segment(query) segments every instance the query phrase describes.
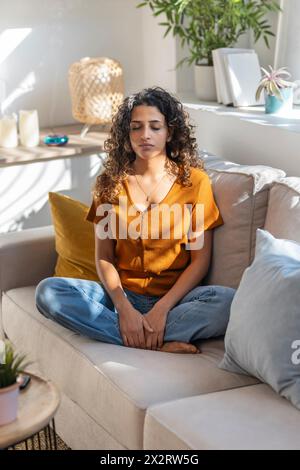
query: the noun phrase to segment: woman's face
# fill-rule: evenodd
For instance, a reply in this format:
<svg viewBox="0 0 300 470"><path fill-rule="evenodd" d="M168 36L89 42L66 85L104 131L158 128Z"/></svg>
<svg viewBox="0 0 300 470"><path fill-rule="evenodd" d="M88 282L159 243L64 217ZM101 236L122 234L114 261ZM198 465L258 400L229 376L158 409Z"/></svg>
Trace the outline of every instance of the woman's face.
<svg viewBox="0 0 300 470"><path fill-rule="evenodd" d="M160 155L166 155L166 142L170 140L170 134L163 114L154 106L141 105L134 107L131 114L130 131L130 140L132 148L136 155L136 156L146 160L153 158Z"/></svg>

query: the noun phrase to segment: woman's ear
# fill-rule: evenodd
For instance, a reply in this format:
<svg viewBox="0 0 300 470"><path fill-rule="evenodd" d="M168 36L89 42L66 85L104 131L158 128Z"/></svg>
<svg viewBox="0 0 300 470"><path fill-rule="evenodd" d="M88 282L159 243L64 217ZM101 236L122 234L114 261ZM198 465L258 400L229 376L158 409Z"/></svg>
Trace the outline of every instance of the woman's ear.
<svg viewBox="0 0 300 470"><path fill-rule="evenodd" d="M133 151L131 146L130 142L125 141L124 146L125 151L128 153L132 152Z"/></svg>
<svg viewBox="0 0 300 470"><path fill-rule="evenodd" d="M173 134L173 130L172 129L168 129L167 143L168 141L169 143L172 139Z"/></svg>

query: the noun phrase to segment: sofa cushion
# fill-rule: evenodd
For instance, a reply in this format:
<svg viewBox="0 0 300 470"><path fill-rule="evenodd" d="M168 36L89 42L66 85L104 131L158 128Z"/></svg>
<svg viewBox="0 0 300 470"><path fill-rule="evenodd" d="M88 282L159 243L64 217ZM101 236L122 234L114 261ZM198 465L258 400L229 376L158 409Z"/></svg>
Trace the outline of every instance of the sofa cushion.
<svg viewBox="0 0 300 470"><path fill-rule="evenodd" d="M271 189L270 194L266 219L264 228L277 238L284 238L300 242L300 178L293 177L283 178L280 182L275 183Z"/></svg>
<svg viewBox="0 0 300 470"><path fill-rule="evenodd" d="M67 196L57 193L49 192L49 200L52 218L55 231L55 246L58 256L54 276L77 278L93 280L99 280L95 266L94 233L93 225L86 221L85 218L88 212L88 207L84 204Z"/></svg>
<svg viewBox="0 0 300 470"><path fill-rule="evenodd" d="M281 239L276 239L266 231L258 229L255 258L253 263L245 272L231 306L230 318L225 338L226 353L219 367L233 372L248 373L269 384L274 390L290 400L294 405L300 409L300 313L299 309L300 301L300 246L297 242Z"/></svg>
<svg viewBox="0 0 300 470"><path fill-rule="evenodd" d="M300 412L286 400L275 393L268 385L261 384L253 386L192 397L150 407L147 411L144 430L144 449L175 449L222 450L238 449L243 450L267 449L265 450L295 449L300 450Z"/></svg>
<svg viewBox="0 0 300 470"><path fill-rule="evenodd" d="M204 283L222 285L237 288L244 270L251 264L254 256L256 229L264 226L267 209L269 190L273 182L285 176L284 171L264 166L252 166L240 165L230 162L221 160L216 157L206 153L202 153L204 164L212 183L215 199L225 224L214 229L213 251L210 269Z"/></svg>
<svg viewBox="0 0 300 470"><path fill-rule="evenodd" d="M94 341L79 335L44 317L35 309L34 286L9 290L3 296L3 318L4 328L9 338L17 345L22 345L30 360L37 360L41 373L55 382L66 396L76 403L123 446L132 449L142 448L142 440L145 410L149 406L160 402L257 383L257 379L230 373L219 369L217 365L220 361L224 352L222 341L209 341L202 346L203 353L198 355L181 355L129 348Z"/></svg>

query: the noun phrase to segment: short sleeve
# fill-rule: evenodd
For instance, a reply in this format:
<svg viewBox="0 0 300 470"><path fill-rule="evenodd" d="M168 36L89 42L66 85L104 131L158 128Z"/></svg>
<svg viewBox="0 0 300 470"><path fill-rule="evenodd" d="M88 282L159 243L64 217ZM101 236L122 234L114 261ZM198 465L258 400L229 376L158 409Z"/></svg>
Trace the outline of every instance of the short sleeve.
<svg viewBox="0 0 300 470"><path fill-rule="evenodd" d="M97 205L95 198L94 198L87 214L85 218L85 220L96 224L100 221L105 217L106 217L107 213L101 216L97 215L97 207L99 206L99 202Z"/></svg>
<svg viewBox="0 0 300 470"><path fill-rule="evenodd" d="M223 224L223 220L220 213L215 201L210 180L207 174L204 171L201 176L203 176L199 184L195 203L192 209L192 228L195 232L199 226L199 216L197 217L198 213L202 215L201 219L202 230L207 230L212 229L218 226ZM199 205L198 211L196 205Z"/></svg>

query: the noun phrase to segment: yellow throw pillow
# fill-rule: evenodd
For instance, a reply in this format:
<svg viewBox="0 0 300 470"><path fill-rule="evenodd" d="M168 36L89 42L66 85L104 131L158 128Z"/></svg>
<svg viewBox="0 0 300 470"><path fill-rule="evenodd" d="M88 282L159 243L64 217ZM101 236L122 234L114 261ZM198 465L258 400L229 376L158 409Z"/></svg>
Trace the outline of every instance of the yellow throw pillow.
<svg viewBox="0 0 300 470"><path fill-rule="evenodd" d="M54 275L61 277L68 277L100 281L96 271L94 255L94 233L93 224L85 220L89 208L84 204L69 197L58 193L49 192L49 200L55 232L55 244L58 257Z"/></svg>

